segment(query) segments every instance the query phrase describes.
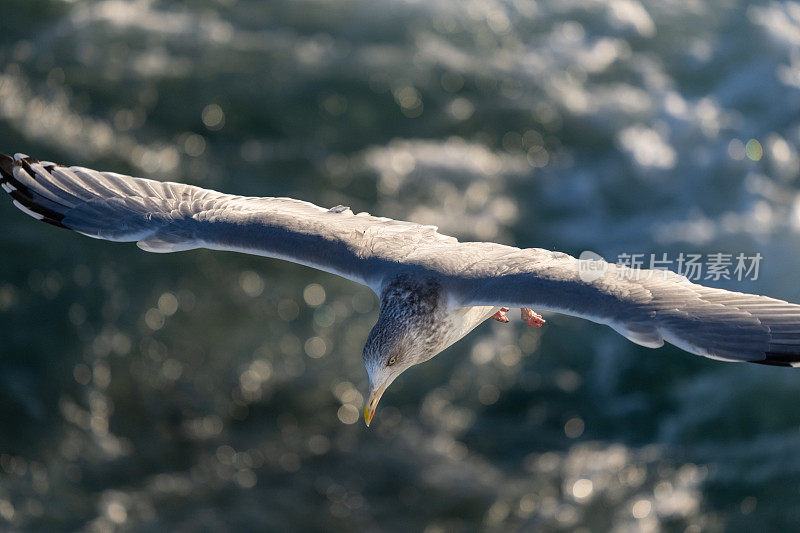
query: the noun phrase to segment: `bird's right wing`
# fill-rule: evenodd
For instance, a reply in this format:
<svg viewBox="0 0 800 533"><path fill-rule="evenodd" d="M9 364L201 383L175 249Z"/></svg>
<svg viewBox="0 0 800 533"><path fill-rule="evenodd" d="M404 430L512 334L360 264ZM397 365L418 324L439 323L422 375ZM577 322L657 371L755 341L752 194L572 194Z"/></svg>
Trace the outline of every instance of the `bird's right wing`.
<svg viewBox="0 0 800 533"><path fill-rule="evenodd" d="M448 239L429 227L360 213L356 215L348 208L340 206L327 210L310 203L287 198L253 197L234 196L185 184L162 182L77 167L66 167L16 154L13 158L0 154L0 183L18 208L34 218L96 238L114 241L136 241L140 248L153 252L169 252L201 248L242 252L287 260L336 274L368 286L377 291L386 271L393 267L392 259L374 253L375 245L390 239L395 250L412 249L419 243Z"/></svg>

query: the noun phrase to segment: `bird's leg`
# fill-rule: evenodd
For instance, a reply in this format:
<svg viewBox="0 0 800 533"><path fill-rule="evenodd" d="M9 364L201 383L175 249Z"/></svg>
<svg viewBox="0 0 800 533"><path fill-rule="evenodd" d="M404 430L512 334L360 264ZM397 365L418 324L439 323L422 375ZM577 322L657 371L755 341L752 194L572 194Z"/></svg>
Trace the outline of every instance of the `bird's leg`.
<svg viewBox="0 0 800 533"><path fill-rule="evenodd" d="M529 326L538 328L542 326L546 321L542 317L542 316L536 313L532 309L526 308L521 308L521 319Z"/></svg>
<svg viewBox="0 0 800 533"><path fill-rule="evenodd" d="M491 318L502 323L506 323L510 321L509 320L505 313L509 311L509 309L505 307L501 307L501 309L495 313L495 314L490 317Z"/></svg>

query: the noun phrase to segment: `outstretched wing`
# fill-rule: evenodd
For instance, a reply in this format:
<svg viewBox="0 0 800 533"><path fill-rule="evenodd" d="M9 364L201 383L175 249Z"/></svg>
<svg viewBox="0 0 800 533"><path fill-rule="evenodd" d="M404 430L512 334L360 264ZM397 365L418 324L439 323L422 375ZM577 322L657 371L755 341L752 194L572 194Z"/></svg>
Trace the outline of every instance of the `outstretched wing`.
<svg viewBox="0 0 800 533"><path fill-rule="evenodd" d="M454 247L462 251L450 254L450 265L445 265L452 288L465 305L507 305L549 310L577 316L608 325L635 343L653 348L662 346L666 341L694 354L729 361L748 361L781 366L800 366L800 306L776 299L700 286L672 272L657 270L636 270L600 261L582 261L566 254L538 249L520 249L487 243L462 243ZM468 265L461 269L455 268L457 264Z"/></svg>
<svg viewBox="0 0 800 533"><path fill-rule="evenodd" d="M664 271L633 270L603 262L590 265L565 254L538 249L521 249L490 243L460 243L455 239L437 233L433 227L354 213L342 206L327 210L309 203L286 198L255 198L228 195L184 184L166 183L82 168L43 163L18 153L14 158L0 155L0 186L13 197L15 206L37 219L97 238L118 241L134 241L146 251L167 252L200 248L235 251L284 259L324 270L364 284L379 292L382 281L394 272L411 269L440 277L458 306L516 306L552 310L607 324L635 343L657 348L667 341L694 354L730 361L749 361L782 366L800 366L800 306L771 298L710 288L691 283L686 278Z"/></svg>
<svg viewBox="0 0 800 533"><path fill-rule="evenodd" d="M76 167L64 167L18 154L13 157L0 155L0 185L14 200L14 205L34 218L96 238L114 241L136 241L140 248L153 252L169 252L199 248L235 251L283 259L330 272L366 285L377 291L381 281L395 263L387 256L374 252L382 243L391 242L394 249L413 249L418 243L450 239L436 233L434 228L372 216L366 213L353 214L351 209L341 206L326 210L310 203L287 198L266 198L234 196L185 184L162 182Z"/></svg>

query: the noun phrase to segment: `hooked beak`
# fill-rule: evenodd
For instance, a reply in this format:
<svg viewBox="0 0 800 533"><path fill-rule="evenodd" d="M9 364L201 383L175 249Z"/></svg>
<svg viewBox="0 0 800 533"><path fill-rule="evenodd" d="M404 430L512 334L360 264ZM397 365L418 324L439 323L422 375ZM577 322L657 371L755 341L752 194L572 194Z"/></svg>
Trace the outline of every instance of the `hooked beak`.
<svg viewBox="0 0 800 533"><path fill-rule="evenodd" d="M364 419L367 427L369 427L380 399L392 380L386 380L379 386L377 388L370 384L370 390L367 402L364 409Z"/></svg>

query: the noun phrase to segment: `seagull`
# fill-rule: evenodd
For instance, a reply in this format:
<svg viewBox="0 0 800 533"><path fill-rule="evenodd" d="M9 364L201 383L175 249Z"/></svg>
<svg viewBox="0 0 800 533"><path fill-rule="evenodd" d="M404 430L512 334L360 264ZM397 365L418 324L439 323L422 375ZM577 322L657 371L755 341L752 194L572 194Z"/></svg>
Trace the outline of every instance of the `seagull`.
<svg viewBox="0 0 800 533"><path fill-rule="evenodd" d="M370 385L363 416L368 427L381 397L392 382L407 369L434 357L489 318L508 323L508 307L520 308L522 321L537 328L545 322L532 308L568 314L609 326L636 344L652 348L661 347L665 341L691 353L723 361L748 362L787 367L800 367L800 306L773 298L706 287L666 270L638 270L597 259L577 259L567 254L538 248L523 249L490 242L463 242L437 232L436 227L358 213L343 205L327 209L291 198L234 196L186 184L155 181L75 166L67 167L18 154L0 156L0 184L20 210L38 220L94 238L135 244L147 252L166 253L202 248L245 253L286 260L329 272L369 287L380 299L379 317L366 340L362 355Z"/></svg>

